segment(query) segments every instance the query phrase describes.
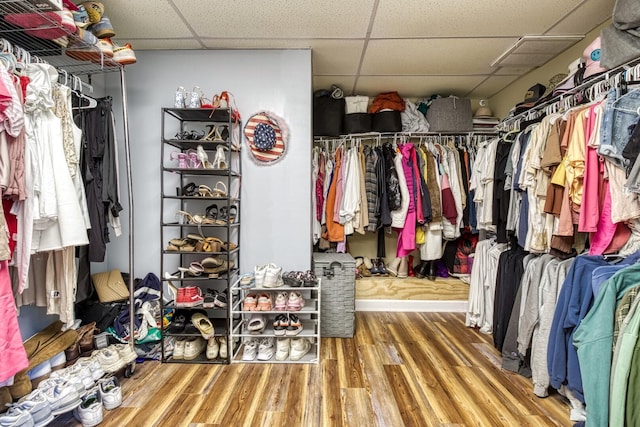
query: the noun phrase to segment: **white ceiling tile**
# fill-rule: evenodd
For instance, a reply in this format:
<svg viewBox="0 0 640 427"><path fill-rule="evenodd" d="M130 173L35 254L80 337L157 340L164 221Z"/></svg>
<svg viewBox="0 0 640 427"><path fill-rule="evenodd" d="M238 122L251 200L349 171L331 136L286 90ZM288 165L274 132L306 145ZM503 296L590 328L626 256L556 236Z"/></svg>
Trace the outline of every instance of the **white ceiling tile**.
<svg viewBox="0 0 640 427"><path fill-rule="evenodd" d="M525 34L540 34L577 5L582 0L539 0L533 1L511 0L485 0L481 1L459 0L438 0L426 1L404 0L395 0L391 1L380 1L372 30L372 37L380 38L391 37L412 37L491 36L517 36Z"/></svg>
<svg viewBox="0 0 640 427"><path fill-rule="evenodd" d="M130 38L193 37L193 34L166 0L138 0L134 1L124 0L102 0L105 7L105 15L109 17L118 39L123 40Z"/></svg>
<svg viewBox="0 0 640 427"><path fill-rule="evenodd" d="M361 76L358 80L355 92L358 94L374 96L381 92L392 91L396 91L403 97L426 97L435 94L463 96L470 91L485 78L482 76Z"/></svg>
<svg viewBox="0 0 640 427"><path fill-rule="evenodd" d="M129 39L134 50L162 50L185 49L201 49L202 47L196 39L190 38L192 39Z"/></svg>
<svg viewBox="0 0 640 427"><path fill-rule="evenodd" d="M527 66L509 67L500 66L495 68L497 68L494 75L512 75L521 76L531 71L534 67Z"/></svg>
<svg viewBox="0 0 640 427"><path fill-rule="evenodd" d="M200 37L241 37L290 38L296 37L309 38L363 38L366 34L374 0L326 0L313 2L290 0L273 0L266 2L256 2L251 0L218 1L204 0L172 0Z"/></svg>
<svg viewBox="0 0 640 427"><path fill-rule="evenodd" d="M329 89L334 84L340 87L346 95L350 95L355 81L355 76L319 76L313 75L313 90L325 89Z"/></svg>
<svg viewBox="0 0 640 427"><path fill-rule="evenodd" d="M295 49L312 48L313 68L315 74L338 75L356 73L365 40L335 40L313 39L221 39L201 39L207 48L220 49Z"/></svg>
<svg viewBox="0 0 640 427"><path fill-rule="evenodd" d="M566 34L585 34L598 26L611 17L615 2L615 0L588 0L577 9L559 22L545 34L553 35Z"/></svg>
<svg viewBox="0 0 640 427"><path fill-rule="evenodd" d="M489 98L491 97L517 79L520 76L491 76L474 89L467 97L476 99L481 98Z"/></svg>
<svg viewBox="0 0 640 427"><path fill-rule="evenodd" d="M398 74L411 75L434 74L489 74L493 71L490 66L492 61L517 40L512 38L500 38L496 39L432 39L370 40L364 58L362 69L362 74L373 75Z"/></svg>

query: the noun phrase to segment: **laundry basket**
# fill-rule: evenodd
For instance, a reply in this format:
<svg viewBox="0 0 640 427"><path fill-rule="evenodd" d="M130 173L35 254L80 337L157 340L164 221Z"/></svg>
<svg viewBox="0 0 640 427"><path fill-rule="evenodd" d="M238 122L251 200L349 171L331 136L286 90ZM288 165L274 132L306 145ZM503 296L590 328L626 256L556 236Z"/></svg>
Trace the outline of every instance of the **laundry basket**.
<svg viewBox="0 0 640 427"><path fill-rule="evenodd" d="M350 254L334 253L313 253L313 266L316 276L321 278L321 335L325 337L337 337L344 338L353 337L355 326L355 260Z"/></svg>

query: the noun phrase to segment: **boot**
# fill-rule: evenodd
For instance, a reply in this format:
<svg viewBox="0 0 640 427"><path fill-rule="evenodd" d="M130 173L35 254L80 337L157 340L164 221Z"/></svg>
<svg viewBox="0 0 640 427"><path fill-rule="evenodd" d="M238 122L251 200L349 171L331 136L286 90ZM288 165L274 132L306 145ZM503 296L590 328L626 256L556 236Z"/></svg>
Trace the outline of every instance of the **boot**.
<svg viewBox="0 0 640 427"><path fill-rule="evenodd" d="M370 269L370 273L373 275L380 275L380 271L378 266L378 262L377 259L373 259L372 262L372 268Z"/></svg>
<svg viewBox="0 0 640 427"><path fill-rule="evenodd" d="M391 276L398 276L398 271L400 264L401 259L397 257L391 261L388 265L387 270Z"/></svg>
<svg viewBox="0 0 640 427"><path fill-rule="evenodd" d="M416 277L421 279L424 278L428 269L428 263L425 261L421 261L415 268L414 270L416 275Z"/></svg>
<svg viewBox="0 0 640 427"><path fill-rule="evenodd" d="M387 268L386 268L384 260L381 257L378 261L378 268L380 272L380 275L384 276L388 276L389 273Z"/></svg>
<svg viewBox="0 0 640 427"><path fill-rule="evenodd" d="M435 265L434 261L429 261L428 264L428 268L426 276L428 280L436 281L436 272Z"/></svg>
<svg viewBox="0 0 640 427"><path fill-rule="evenodd" d="M416 277L413 266L413 261L414 257L413 255L409 255L408 258L408 277Z"/></svg>
<svg viewBox="0 0 640 427"><path fill-rule="evenodd" d="M397 272L397 277L400 278L404 278L408 277L408 260L406 256L401 258L400 259L400 263Z"/></svg>

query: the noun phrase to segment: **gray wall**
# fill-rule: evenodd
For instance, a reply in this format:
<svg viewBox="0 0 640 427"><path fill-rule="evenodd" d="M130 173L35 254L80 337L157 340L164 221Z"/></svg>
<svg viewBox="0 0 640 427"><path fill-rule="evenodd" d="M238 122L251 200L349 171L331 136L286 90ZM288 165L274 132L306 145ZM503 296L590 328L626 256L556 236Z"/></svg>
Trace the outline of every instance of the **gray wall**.
<svg viewBox="0 0 640 427"><path fill-rule="evenodd" d="M242 156L241 272L253 271L253 265L274 262L286 270L309 269L311 259L311 192L311 95L311 50L223 50L219 51L137 51L138 63L126 68L134 201L135 275L142 278L148 271L160 275L160 249L167 243L159 241L161 108L173 106L174 92L179 85L189 89L199 85L207 97L225 90L234 93L243 121L259 110L272 111L285 119L289 125L291 135L285 158L275 165L259 166L252 162L244 140ZM126 215L122 217L124 234L108 244L106 268L118 268L128 272L128 230L124 150L120 148L121 196ZM114 97L114 111L119 131L119 148L124 146L120 97L120 77L117 72L106 76L106 92Z"/></svg>

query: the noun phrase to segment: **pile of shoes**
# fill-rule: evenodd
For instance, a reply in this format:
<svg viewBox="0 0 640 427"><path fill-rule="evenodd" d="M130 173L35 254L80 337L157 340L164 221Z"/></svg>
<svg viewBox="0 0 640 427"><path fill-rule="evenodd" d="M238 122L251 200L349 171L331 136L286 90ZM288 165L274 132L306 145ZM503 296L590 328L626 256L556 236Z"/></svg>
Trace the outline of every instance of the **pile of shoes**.
<svg viewBox="0 0 640 427"><path fill-rule="evenodd" d="M381 258L376 258L372 259L365 257L357 256L359 257L355 257L356 265L355 264L356 269L355 274L357 279L374 276L381 277L385 277L389 275L383 259Z"/></svg>
<svg viewBox="0 0 640 427"><path fill-rule="evenodd" d="M66 54L75 59L101 63L106 58L110 58L122 65L129 65L138 62L130 43L120 46L111 40L116 35L110 20L105 13L105 7L101 2L87 1L77 6L77 10L72 12L73 18L76 26L75 36L69 44Z"/></svg>

